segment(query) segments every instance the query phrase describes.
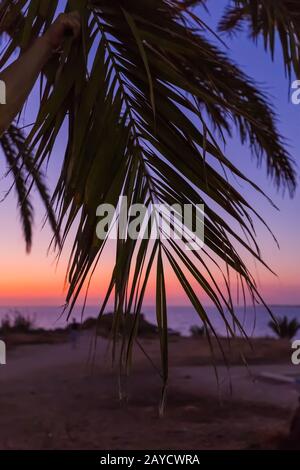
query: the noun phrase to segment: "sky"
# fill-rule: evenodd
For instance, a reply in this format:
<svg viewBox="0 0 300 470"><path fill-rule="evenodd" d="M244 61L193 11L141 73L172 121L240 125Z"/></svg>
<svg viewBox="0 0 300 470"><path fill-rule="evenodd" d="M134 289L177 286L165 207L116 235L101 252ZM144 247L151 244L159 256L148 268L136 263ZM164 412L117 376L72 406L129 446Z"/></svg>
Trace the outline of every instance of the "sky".
<svg viewBox="0 0 300 470"><path fill-rule="evenodd" d="M300 304L300 252L299 248L300 232L300 194L298 190L293 200L275 189L266 175L265 167L258 168L246 145L242 147L237 136L227 142L226 153L239 168L264 189L280 210L276 211L269 203L248 188L239 186L239 188L255 206L274 232L280 244L279 251L268 232L261 225L257 225L257 237L265 260L277 274L276 277L258 265L246 254L246 259L255 276L262 295L269 304ZM51 233L47 226L43 228L44 209L35 196L35 226L32 252L27 256L16 208L16 199L12 193L6 200L0 203L0 305L10 306L25 305L60 305L64 303L64 281L69 250L71 245L70 240L58 266L52 253L47 254ZM272 104L278 115L278 126L281 133L287 140L291 154L299 165L300 135L300 106L291 104L289 83L284 76L280 49L277 48L274 64L259 43L256 47L248 38L246 34L231 38L223 37L228 46L228 55L270 95ZM106 251L91 287L89 303L98 303L103 297L114 258L114 248L111 243ZM62 132L50 162L47 174L48 186L53 189L60 169L67 133ZM172 274L168 270L167 283L169 303L176 305L188 303ZM202 17L214 28L225 0L217 2L210 1L210 16L202 12ZM22 119L24 124L31 122L38 106L36 92L34 92L28 103L25 114ZM3 177L5 169L0 160L0 198L10 186L9 180ZM154 291L155 281L152 276L144 303L153 304L155 296Z"/></svg>

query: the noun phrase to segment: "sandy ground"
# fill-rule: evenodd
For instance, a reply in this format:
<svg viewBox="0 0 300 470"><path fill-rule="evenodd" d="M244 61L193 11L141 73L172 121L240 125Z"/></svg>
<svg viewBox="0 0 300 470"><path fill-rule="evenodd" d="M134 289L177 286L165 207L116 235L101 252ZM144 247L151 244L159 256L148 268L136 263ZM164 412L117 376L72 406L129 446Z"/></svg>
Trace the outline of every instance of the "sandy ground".
<svg viewBox="0 0 300 470"><path fill-rule="evenodd" d="M229 371L223 366L219 366L219 387L217 383L214 369L207 364L206 348L199 349L199 340L175 338L170 343L170 380L165 414L163 418L158 417L158 407L161 391L161 380L156 369L137 348L135 352L136 361L126 385L124 379L122 389L123 397L120 401L117 373L111 366L111 358L106 339L99 338L94 366L88 362L91 335L85 332L81 338L79 347L74 351L69 344L19 346L8 351L7 366L0 366L0 449L228 449L267 448L275 445L276 437L288 431L290 417L297 404L298 393L292 387L258 379L259 374L266 371L287 374L299 374L298 368L289 365L288 357L277 357L278 364L264 364L261 356L254 354L249 370L240 365L233 365ZM154 363L159 367L159 354L157 340L142 340L143 347L151 357ZM264 343L260 349L262 353L269 343Z"/></svg>

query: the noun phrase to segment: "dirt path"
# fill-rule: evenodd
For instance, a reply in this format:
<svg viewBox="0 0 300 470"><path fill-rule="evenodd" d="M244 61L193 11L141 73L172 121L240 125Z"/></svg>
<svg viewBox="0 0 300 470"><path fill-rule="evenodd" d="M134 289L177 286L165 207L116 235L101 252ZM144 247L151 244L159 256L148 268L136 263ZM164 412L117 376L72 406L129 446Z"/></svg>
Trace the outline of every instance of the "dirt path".
<svg viewBox="0 0 300 470"><path fill-rule="evenodd" d="M231 370L233 395L229 394L230 388L227 370L223 367L219 367L220 385L218 389L213 369L209 366L182 365L183 360L172 361L166 413L163 419L158 418L158 406L161 388L160 376L138 351L137 363L127 384L123 383L123 395L127 394L128 403L125 398L120 401L117 374L110 369L110 357L107 353L108 342L102 339L98 342L96 364L93 373L87 364L90 342L88 335L83 335L78 350L73 350L69 344L19 347L9 352L6 366L0 367L0 449L18 448L27 449L137 449L154 448L189 449L240 448L256 446L288 428L289 417L297 401L297 393L291 387L253 380L244 367L235 366ZM253 376L265 370L286 373L295 373L293 368L286 366L266 366L260 365L251 367ZM220 392L224 402L219 401Z"/></svg>

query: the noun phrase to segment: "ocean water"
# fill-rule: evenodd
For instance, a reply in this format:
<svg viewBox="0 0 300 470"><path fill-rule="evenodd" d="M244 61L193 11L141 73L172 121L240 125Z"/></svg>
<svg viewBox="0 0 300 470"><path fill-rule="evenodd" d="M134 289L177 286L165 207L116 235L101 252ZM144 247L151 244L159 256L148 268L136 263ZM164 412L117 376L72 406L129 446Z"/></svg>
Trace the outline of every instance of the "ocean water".
<svg viewBox="0 0 300 470"><path fill-rule="evenodd" d="M255 310L250 306L245 309L240 307L236 307L236 313L246 332L250 336L259 337L274 336L268 325L270 320L270 316L267 310L262 306L258 306ZM66 314L62 314L62 307L45 306L37 307L31 307L18 307L17 311L23 315L32 319L35 328L43 328L47 329L64 328L67 324ZM169 328L177 331L184 336L189 336L191 327L195 325L201 326L202 323L194 309L188 306L169 306L168 313ZM271 306L272 311L275 316L286 316L291 319L296 317L300 323L300 306ZM226 335L226 327L223 320L214 307L207 307L207 312L213 326L220 335ZM155 307L144 306L143 311L146 319L150 322L155 324ZM8 316L13 319L16 313L14 308L0 307L0 324L4 317ZM97 306L88 306L85 310L83 318L96 317L99 310ZM80 307L76 307L69 321L75 318L80 322L82 310ZM230 315L228 315L228 320L230 323Z"/></svg>

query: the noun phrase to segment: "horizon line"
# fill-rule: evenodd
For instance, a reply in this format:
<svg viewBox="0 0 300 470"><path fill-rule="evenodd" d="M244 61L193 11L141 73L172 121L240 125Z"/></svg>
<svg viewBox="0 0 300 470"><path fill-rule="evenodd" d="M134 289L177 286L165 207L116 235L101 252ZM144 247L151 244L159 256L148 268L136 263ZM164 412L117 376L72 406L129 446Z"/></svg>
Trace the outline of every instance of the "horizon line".
<svg viewBox="0 0 300 470"><path fill-rule="evenodd" d="M48 307L65 308L67 304L55 304L51 303L31 304L0 304L0 308L16 309L21 308L29 308ZM266 303L267 307L271 308L278 307L283 307L300 308L300 303L291 304L285 303L280 304L276 303L272 304L273 303ZM194 307L189 304L171 303L167 305L170 307L189 307L193 309ZM233 305L233 308L253 307L253 304L248 303L245 305L238 305L240 304ZM98 308L102 306L94 303L85 305L85 308L94 308L92 307ZM218 308L213 304L203 304L203 307L213 307ZM144 307L155 308L155 304L145 304ZM79 303L73 307L75 308L78 307L82 308L84 305L81 303ZM265 305L261 303L255 305L255 307L260 307ZM113 308L113 306L106 307L109 309Z"/></svg>

